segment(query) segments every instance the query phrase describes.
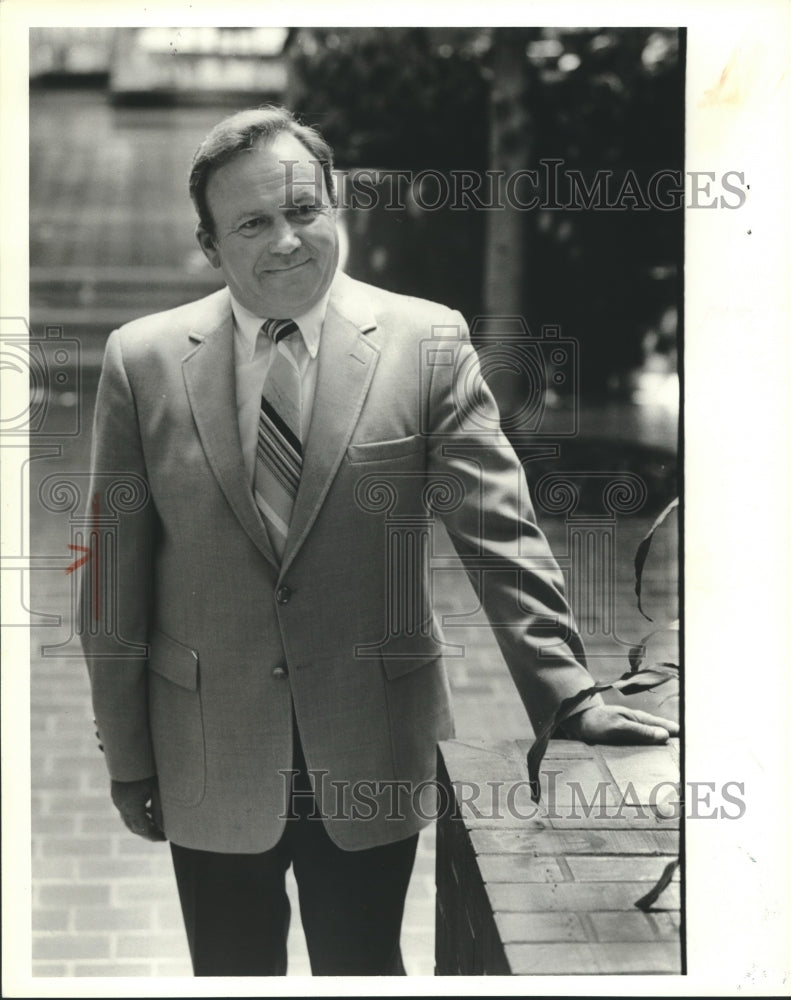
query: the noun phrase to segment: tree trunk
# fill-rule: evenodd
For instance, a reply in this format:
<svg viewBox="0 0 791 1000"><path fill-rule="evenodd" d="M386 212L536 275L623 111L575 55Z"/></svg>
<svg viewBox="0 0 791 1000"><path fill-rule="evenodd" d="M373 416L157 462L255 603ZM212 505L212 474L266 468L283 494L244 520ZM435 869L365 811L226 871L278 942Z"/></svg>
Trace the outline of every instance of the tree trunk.
<svg viewBox="0 0 791 1000"><path fill-rule="evenodd" d="M526 107L527 73L526 45L532 33L528 30L500 27L493 30L493 78L490 97L490 171L503 171L504 180L529 167L530 151L529 118ZM488 211L485 254L484 303L486 315L490 317L522 314L526 288L524 241L524 211L508 203L503 186L505 208Z"/></svg>
<svg viewBox="0 0 791 1000"><path fill-rule="evenodd" d="M489 161L490 177L501 176L499 200L505 207L489 209L486 222L484 289L484 316L475 331L484 374L497 402L506 432L525 404L526 388L520 345L524 343L525 326L522 316L527 299L525 245L525 212L508 197L508 179L529 167L531 139L527 106L527 65L526 46L534 30L495 27L493 34L492 64L494 74L490 95L490 140ZM520 198L524 199L527 188L521 183Z"/></svg>

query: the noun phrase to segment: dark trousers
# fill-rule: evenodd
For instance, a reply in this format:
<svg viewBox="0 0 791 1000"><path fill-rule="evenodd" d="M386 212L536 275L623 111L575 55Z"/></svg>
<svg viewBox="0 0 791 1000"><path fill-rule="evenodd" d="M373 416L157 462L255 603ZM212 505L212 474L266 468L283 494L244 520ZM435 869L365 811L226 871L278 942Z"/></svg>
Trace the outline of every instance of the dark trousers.
<svg viewBox="0 0 791 1000"><path fill-rule="evenodd" d="M316 809L295 724L294 769L290 817L281 840L271 850L257 854L226 854L190 849L171 843L173 862L195 976L244 976L285 975L287 970L286 946L291 909L285 889L285 872L293 863L303 927L313 975L405 975L399 940L405 898L415 858L418 835L387 845L360 851L343 851L330 840Z"/></svg>

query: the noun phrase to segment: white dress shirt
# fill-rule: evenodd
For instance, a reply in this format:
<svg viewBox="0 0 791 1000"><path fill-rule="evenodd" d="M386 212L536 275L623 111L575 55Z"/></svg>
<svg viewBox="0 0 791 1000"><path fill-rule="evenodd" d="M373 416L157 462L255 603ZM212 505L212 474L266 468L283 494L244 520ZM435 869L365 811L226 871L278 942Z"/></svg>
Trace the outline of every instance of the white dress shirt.
<svg viewBox="0 0 791 1000"><path fill-rule="evenodd" d="M288 344L275 345L271 339L260 332L265 318L254 315L231 295L234 324L234 339L237 409L243 456L248 479L252 488L254 477L262 389L276 350L288 350L297 361L301 380L301 439L305 442L310 422L315 392L320 339L330 293L329 289L311 309L299 316L292 317L302 336L293 335L287 338Z"/></svg>

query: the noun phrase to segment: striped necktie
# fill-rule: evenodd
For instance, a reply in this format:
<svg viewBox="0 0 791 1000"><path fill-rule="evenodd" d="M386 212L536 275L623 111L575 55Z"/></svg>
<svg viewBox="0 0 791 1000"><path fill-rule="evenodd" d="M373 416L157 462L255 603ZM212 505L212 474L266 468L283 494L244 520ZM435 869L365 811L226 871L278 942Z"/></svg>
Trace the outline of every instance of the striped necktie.
<svg viewBox="0 0 791 1000"><path fill-rule="evenodd" d="M254 483L255 502L267 527L272 544L278 558L282 558L292 511L302 469L301 414L301 379L297 361L285 341L292 334L300 335L298 325L289 319L265 320L260 330L274 342L275 353L263 386L259 421Z"/></svg>

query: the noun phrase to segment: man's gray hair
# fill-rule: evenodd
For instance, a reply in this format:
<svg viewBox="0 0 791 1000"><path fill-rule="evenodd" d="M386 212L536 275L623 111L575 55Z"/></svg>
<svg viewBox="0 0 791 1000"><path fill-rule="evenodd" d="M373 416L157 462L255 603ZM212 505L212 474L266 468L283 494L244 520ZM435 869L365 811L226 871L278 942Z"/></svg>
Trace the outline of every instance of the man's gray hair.
<svg viewBox="0 0 791 1000"><path fill-rule="evenodd" d="M333 173L333 150L315 128L301 124L287 108L268 105L260 108L240 111L222 120L204 138L194 156L189 177L189 191L201 224L208 233L214 236L214 223L207 203L206 192L208 182L213 172L242 152L253 148L257 142L270 140L282 133L291 134L301 143L321 166L331 204L337 206L337 197Z"/></svg>

